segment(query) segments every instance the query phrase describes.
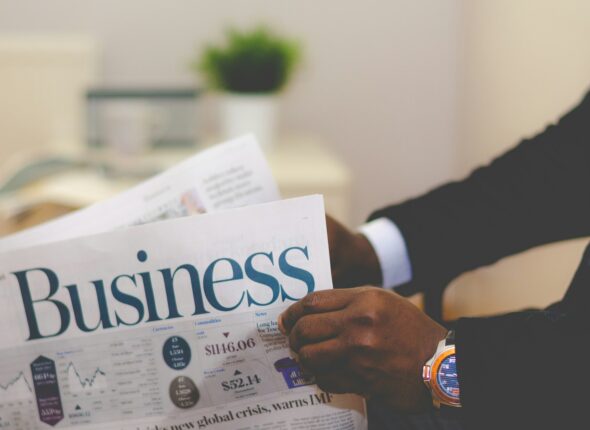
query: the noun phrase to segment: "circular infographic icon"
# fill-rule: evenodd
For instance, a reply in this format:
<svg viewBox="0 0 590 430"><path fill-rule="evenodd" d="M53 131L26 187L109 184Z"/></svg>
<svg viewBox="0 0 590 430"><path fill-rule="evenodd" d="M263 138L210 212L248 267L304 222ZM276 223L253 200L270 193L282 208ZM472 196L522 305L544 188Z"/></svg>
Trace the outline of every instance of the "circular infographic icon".
<svg viewBox="0 0 590 430"><path fill-rule="evenodd" d="M169 390L170 399L175 406L182 409L187 409L196 405L201 397L198 389L194 382L189 377L183 376L179 376L172 380Z"/></svg>
<svg viewBox="0 0 590 430"><path fill-rule="evenodd" d="M172 336L165 341L163 348L163 356L166 363L169 367L175 370L180 370L184 369L189 365L191 358L191 350L187 341L181 337L177 336Z"/></svg>

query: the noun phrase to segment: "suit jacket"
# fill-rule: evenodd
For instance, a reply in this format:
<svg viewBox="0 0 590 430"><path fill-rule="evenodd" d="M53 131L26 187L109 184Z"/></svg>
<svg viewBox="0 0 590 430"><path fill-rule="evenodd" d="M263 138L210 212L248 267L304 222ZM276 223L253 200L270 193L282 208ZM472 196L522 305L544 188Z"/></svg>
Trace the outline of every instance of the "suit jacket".
<svg viewBox="0 0 590 430"><path fill-rule="evenodd" d="M524 141L486 166L475 170L467 179L444 185L420 197L375 212L370 219L386 216L398 225L406 241L414 277L406 287L409 292L424 291L451 280L460 274L538 245L590 235L590 93L580 104L540 134ZM590 428L590 414L584 410L583 400L590 400L590 369L588 365L590 345L590 247L588 247L570 287L564 286L564 299L542 310L530 310L487 318L465 318L458 321L456 327L457 362L463 407L463 420L468 428L508 428L520 425L524 428L542 428L557 424L564 428ZM533 295L536 285L522 285Z"/></svg>

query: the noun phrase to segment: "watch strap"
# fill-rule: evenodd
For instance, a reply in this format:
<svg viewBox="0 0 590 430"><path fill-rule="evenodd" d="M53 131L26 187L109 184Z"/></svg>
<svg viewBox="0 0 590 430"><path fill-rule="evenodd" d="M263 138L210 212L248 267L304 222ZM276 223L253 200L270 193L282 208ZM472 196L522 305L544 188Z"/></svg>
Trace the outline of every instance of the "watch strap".
<svg viewBox="0 0 590 430"><path fill-rule="evenodd" d="M461 417L462 413L462 407L455 407L442 404L441 404L439 408L440 414L442 417L446 417L454 419L457 419Z"/></svg>

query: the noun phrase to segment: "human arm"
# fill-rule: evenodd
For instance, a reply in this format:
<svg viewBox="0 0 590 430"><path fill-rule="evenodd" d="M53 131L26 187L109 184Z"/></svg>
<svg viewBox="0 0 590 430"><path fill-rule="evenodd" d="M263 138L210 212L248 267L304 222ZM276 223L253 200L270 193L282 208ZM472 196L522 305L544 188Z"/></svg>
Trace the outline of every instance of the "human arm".
<svg viewBox="0 0 590 430"><path fill-rule="evenodd" d="M582 103L542 133L521 143L486 166L476 170L466 179L441 186L417 198L376 211L369 219L386 217L396 224L405 239L412 268L412 281L405 288L408 292L425 291L448 283L459 274L494 262L499 259L545 243L590 235L590 190L590 94Z"/></svg>
<svg viewBox="0 0 590 430"><path fill-rule="evenodd" d="M521 143L486 166L476 170L464 180L443 185L422 196L376 211L369 220L388 221L399 234L372 234L351 233L329 217L328 226L335 286L383 285L387 287L398 286L400 281L408 281L398 290L405 295L446 285L455 277L466 271L495 262L499 259L545 243L590 235L590 193L587 186L590 182L590 94L580 105L542 133ZM392 251L383 253L375 244L375 240L382 242L389 240ZM382 282L392 278L396 282Z"/></svg>
<svg viewBox="0 0 590 430"><path fill-rule="evenodd" d="M568 293L563 301L545 310L532 310L488 318L468 318L459 320L456 329L457 364L461 394L461 419L473 428L542 428L549 423L567 427L586 419L583 405L590 378L586 369L588 320L586 309L589 302L590 258L586 256L580 270L584 276L578 275L572 286L581 286L577 293ZM431 407L431 399L421 380L422 367L435 351L437 343L445 337L447 331L397 294L381 288L362 287L343 290L319 291L308 296L285 311L279 319L280 330L289 335L290 344L305 369L315 375L320 388L336 393L353 392L389 405L394 410L410 413L424 411Z"/></svg>

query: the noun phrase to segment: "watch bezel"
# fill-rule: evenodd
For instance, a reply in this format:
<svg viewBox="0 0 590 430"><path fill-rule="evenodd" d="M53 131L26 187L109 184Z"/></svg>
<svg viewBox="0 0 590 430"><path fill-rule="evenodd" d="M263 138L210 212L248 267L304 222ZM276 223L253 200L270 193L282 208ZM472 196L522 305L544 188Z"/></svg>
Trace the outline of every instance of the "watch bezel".
<svg viewBox="0 0 590 430"><path fill-rule="evenodd" d="M436 356L430 367L430 375L429 382L432 392L440 403L449 406L456 407L460 407L461 405L460 399L448 395L440 386L438 380L438 375L440 366L445 359L452 355L456 355L455 345L448 345Z"/></svg>

